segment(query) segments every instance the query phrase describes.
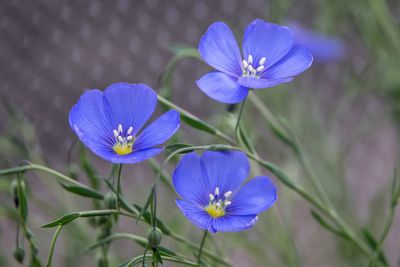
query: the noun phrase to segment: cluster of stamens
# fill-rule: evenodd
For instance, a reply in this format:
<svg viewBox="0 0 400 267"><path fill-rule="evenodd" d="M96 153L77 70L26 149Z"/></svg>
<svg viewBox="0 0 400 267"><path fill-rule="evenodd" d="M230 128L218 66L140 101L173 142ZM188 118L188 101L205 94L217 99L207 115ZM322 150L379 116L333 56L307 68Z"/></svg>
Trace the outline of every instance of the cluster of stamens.
<svg viewBox="0 0 400 267"><path fill-rule="evenodd" d="M133 131L133 127L129 127L125 134L124 135L123 126L119 124L117 129L113 129L113 134L115 138L115 146L114 144L113 149L118 155L123 155L131 153L133 149L134 137L131 135Z"/></svg>
<svg viewBox="0 0 400 267"><path fill-rule="evenodd" d="M246 62L245 58L242 62L243 72L243 76L258 77L260 72L262 72L263 71L265 67L264 65L266 61L266 57L262 57L259 61L258 64L253 62L253 58L252 55L248 55L248 58Z"/></svg>
<svg viewBox="0 0 400 267"><path fill-rule="evenodd" d="M232 193L232 191L228 191L223 194L220 194L220 192L219 187L216 187L214 193L214 194L209 193L209 204L204 208L206 212L214 218L217 218L222 216L225 215L225 208L231 204L231 201L228 200Z"/></svg>

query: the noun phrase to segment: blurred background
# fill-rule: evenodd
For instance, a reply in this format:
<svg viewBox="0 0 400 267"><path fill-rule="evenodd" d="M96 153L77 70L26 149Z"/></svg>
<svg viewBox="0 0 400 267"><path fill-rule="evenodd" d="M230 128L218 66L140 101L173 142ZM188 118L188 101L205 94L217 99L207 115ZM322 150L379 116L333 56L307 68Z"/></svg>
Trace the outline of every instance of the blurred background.
<svg viewBox="0 0 400 267"><path fill-rule="evenodd" d="M400 2L396 0L300 0L245 0L167 1L157 0L131 1L127 0L105 1L36 1L7 0L0 3L0 168L16 166L24 159L48 165L62 172L75 172L83 183L88 183L78 166L78 147L72 147L74 136L68 125L68 111L85 90L95 88L102 89L115 82L146 83L156 90L160 87L160 78L173 55L170 48L177 44L195 46L209 25L216 21L224 21L231 26L240 41L245 27L256 17L292 27L297 40L308 45L315 58L313 66L292 83L256 92L258 96L274 114L286 120L292 125L336 208L358 232L367 227L375 237L379 236L389 209L391 178L398 161L400 104ZM263 214L255 228L247 232L215 235L217 247L211 249L220 250L238 266L363 266L365 260L354 247L327 232L311 217L309 205L286 188L280 185L280 197L276 208ZM40 258L46 259L53 230L39 228L45 223L69 212L92 208L91 201L64 192L54 179L29 173L27 177L30 210L29 225L37 240ZM234 123L234 115L223 105L207 98L193 82L209 70L205 63L188 58L178 65L173 76L172 98L175 103L229 133ZM302 169L288 148L271 134L257 110L249 104L245 108L244 124L262 157L280 166L307 187ZM56 248L54 266L96 266L96 253L84 249L96 239L96 231L87 221L82 220L65 227ZM15 246L16 222L8 180L1 177L0 185L0 266L19 266L11 257ZM155 176L146 162L124 168L123 177L125 195L134 202L143 203ZM162 189L162 218L181 234L199 244L202 232L186 221L174 205L175 194ZM391 266L400 266L400 215L397 215L383 248ZM143 252L142 248L130 242L118 241L111 245L113 264ZM184 126L177 137L182 142L205 144L216 141L211 137ZM117 230L144 235L148 227L122 218ZM89 159L104 176L109 172L110 165L88 152ZM186 249L165 238L163 244L181 250Z"/></svg>

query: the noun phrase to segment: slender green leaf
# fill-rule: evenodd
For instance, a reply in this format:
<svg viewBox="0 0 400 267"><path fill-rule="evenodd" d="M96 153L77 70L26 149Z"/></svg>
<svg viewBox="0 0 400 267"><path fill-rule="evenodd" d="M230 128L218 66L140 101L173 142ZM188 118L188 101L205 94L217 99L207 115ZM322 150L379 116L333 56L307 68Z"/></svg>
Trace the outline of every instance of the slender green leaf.
<svg viewBox="0 0 400 267"><path fill-rule="evenodd" d="M92 166L86 155L85 147L81 144L80 143L79 152L79 157L81 166L85 173L88 179L91 186L97 190L100 188L100 184L98 179L97 178L97 174L98 176L96 169L93 167Z"/></svg>
<svg viewBox="0 0 400 267"><path fill-rule="evenodd" d="M348 239L347 235L344 232L328 223L317 211L313 210L311 210L311 214L314 219L323 227L336 235L341 237L345 239Z"/></svg>
<svg viewBox="0 0 400 267"><path fill-rule="evenodd" d="M185 148L189 148L194 146L190 144L178 143L177 144L173 144L169 145L166 146L165 149L168 153L172 153L180 149ZM188 153L194 151L192 150L187 150L187 151L179 153L179 154L184 153Z"/></svg>
<svg viewBox="0 0 400 267"><path fill-rule="evenodd" d="M391 191L391 205L393 208L396 207L397 204L400 196L400 185L399 178L397 174L397 170L395 168L393 175L393 179Z"/></svg>
<svg viewBox="0 0 400 267"><path fill-rule="evenodd" d="M362 231L364 238L367 242L368 246L373 250L376 250L377 248L378 243L371 233L367 228L363 228ZM388 267L389 265L387 259L382 250L381 249L378 253L378 258L379 260L383 265Z"/></svg>
<svg viewBox="0 0 400 267"><path fill-rule="evenodd" d="M77 186L75 185L70 185L60 182L59 182L62 187L68 191L78 195L95 199L102 200L104 197L102 193L92 189L88 187Z"/></svg>
<svg viewBox="0 0 400 267"><path fill-rule="evenodd" d="M156 218L157 226L165 235L170 235L171 233L171 231L161 220L157 219ZM146 211L143 215L143 219L149 224L151 224L151 216L150 212ZM135 208L140 211L143 209L138 205L134 204Z"/></svg>
<svg viewBox="0 0 400 267"><path fill-rule="evenodd" d="M130 212L136 215L138 215L140 211L139 211L132 205L122 196L121 195L119 199L121 207ZM111 183L111 182L106 179L102 180L108 185L109 189L113 191L116 195L117 193L114 189Z"/></svg>
<svg viewBox="0 0 400 267"><path fill-rule="evenodd" d="M250 139L243 129L243 128L239 126L239 133L238 138L239 136L239 142L244 145L249 152L254 153L255 153L255 150L252 144Z"/></svg>
<svg viewBox="0 0 400 267"><path fill-rule="evenodd" d="M141 209L137 219L137 223L142 217L147 210L151 203L153 202L154 198L154 194L156 185L154 184L152 187L150 192L142 209Z"/></svg>
<svg viewBox="0 0 400 267"><path fill-rule="evenodd" d="M28 215L28 203L26 193L26 187L25 183L21 177L22 174L18 174L17 184L18 192L18 201L21 219L25 222L27 221Z"/></svg>
<svg viewBox="0 0 400 267"><path fill-rule="evenodd" d="M194 117L191 117L184 115L181 116L182 121L183 121L190 126L197 129L214 135L216 134L216 130L210 125L209 124Z"/></svg>
<svg viewBox="0 0 400 267"><path fill-rule="evenodd" d="M80 217L80 213L79 212L75 212L73 213L72 213L65 215L60 218L56 220L41 226L43 228L49 228L61 225L65 225Z"/></svg>
<svg viewBox="0 0 400 267"><path fill-rule="evenodd" d="M197 49L191 46L184 44L176 44L169 47L169 50L175 54L175 55L183 57L187 57L200 58L200 57L199 53Z"/></svg>
<svg viewBox="0 0 400 267"><path fill-rule="evenodd" d="M162 258L160 254L160 252L157 248L154 252L153 250L153 255L155 255L156 261L162 264L163 264Z"/></svg>
<svg viewBox="0 0 400 267"><path fill-rule="evenodd" d="M208 148L209 150L218 151L232 150L233 148L232 146L223 144L215 144L213 145L212 145Z"/></svg>

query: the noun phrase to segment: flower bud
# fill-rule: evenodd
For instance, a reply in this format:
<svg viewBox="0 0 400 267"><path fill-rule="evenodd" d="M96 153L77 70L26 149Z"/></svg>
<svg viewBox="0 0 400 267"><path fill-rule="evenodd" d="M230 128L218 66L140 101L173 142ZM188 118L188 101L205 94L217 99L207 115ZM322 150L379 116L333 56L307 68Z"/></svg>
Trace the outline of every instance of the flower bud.
<svg viewBox="0 0 400 267"><path fill-rule="evenodd" d="M13 179L11 183L11 193L13 197L15 206L18 208L19 206L19 186L18 179ZM21 185L21 188L22 192L25 192L26 188L25 182L22 180L20 181Z"/></svg>
<svg viewBox="0 0 400 267"><path fill-rule="evenodd" d="M23 262L25 257L25 253L24 249L20 247L16 247L16 248L13 253L13 255L16 261L18 261L21 265Z"/></svg>
<svg viewBox="0 0 400 267"><path fill-rule="evenodd" d="M117 200L118 202L117 196L112 192L110 191L105 194L104 199L106 207L106 208L111 209L116 209L117 205Z"/></svg>
<svg viewBox="0 0 400 267"><path fill-rule="evenodd" d="M148 243L153 250L154 250L158 247L161 242L162 235L161 231L157 228L152 228L147 232Z"/></svg>

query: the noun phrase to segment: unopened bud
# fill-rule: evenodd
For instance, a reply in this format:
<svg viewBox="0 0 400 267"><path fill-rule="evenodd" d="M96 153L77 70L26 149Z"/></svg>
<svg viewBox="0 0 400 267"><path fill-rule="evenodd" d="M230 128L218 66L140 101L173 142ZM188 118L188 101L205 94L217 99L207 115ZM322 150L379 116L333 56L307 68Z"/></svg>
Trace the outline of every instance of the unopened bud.
<svg viewBox="0 0 400 267"><path fill-rule="evenodd" d="M157 228L152 228L148 231L147 235L148 239L148 243L153 250L157 248L160 244L161 243L162 235L161 231Z"/></svg>
<svg viewBox="0 0 400 267"><path fill-rule="evenodd" d="M16 261L18 261L21 265L23 262L25 257L25 253L24 249L20 247L16 247L16 248L13 253L13 255Z"/></svg>
<svg viewBox="0 0 400 267"><path fill-rule="evenodd" d="M19 205L19 190L21 190L23 194L25 193L26 189L26 185L24 181L22 180L19 182L18 183L18 179L14 179L11 184L11 193L12 193L15 205L17 208ZM19 189L19 184L20 182L21 187Z"/></svg>

